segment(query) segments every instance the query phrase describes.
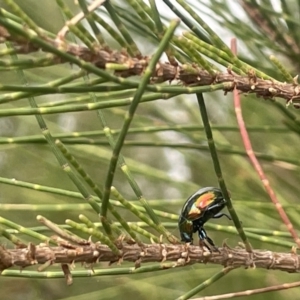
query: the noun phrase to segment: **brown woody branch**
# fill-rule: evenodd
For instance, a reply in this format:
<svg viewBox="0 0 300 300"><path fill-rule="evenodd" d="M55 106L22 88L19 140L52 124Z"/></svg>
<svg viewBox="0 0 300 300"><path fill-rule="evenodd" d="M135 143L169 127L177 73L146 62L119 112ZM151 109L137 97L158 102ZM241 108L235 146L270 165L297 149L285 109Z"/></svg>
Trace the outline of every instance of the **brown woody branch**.
<svg viewBox="0 0 300 300"><path fill-rule="evenodd" d="M290 84L284 83L274 80L266 80L259 78L252 72L245 76L236 75L232 72L211 74L207 71L202 69L195 64L187 65L172 65L168 63L159 62L156 67L151 79L151 83L159 83L167 81L180 80L184 85L193 86L204 86L223 83L226 84L225 92L233 91L234 88L243 93L254 93L258 97L262 97L265 99L271 99L276 97L285 99L287 102L295 104L300 103L300 87L297 83L295 77L295 82ZM64 51L85 61L91 63L98 68L105 69L108 63L118 64L126 66L127 70L115 71L115 75L123 77L138 76L143 74L151 58L147 56L141 57L131 57L124 51L119 52L106 48L95 47L93 51L86 47L70 44L60 40L54 40L44 36L45 41L58 49L64 49ZM0 26L0 42L8 41L12 42L19 53L29 53L39 51L40 47L27 40L22 37L10 34L4 27ZM62 58L56 57L54 63L62 63L66 62Z"/></svg>
<svg viewBox="0 0 300 300"><path fill-rule="evenodd" d="M152 262L174 261L173 267L199 263L209 263L218 264L226 267L235 268L242 267L247 268L253 265L258 268L277 270L293 273L300 272L299 257L295 252L287 253L279 253L266 250L253 250L253 253L248 253L245 249L239 248L230 248L225 244L216 252L211 253L205 248L187 244L147 244L139 245L135 243L117 242L116 244L120 252L120 256L115 255L108 246L97 242L95 243L86 241L84 245L75 245L68 242L62 243L58 246L52 247L45 244L41 244L36 246L30 243L26 248L10 249L0 246L0 272L6 269L13 267L25 268L34 265L40 265L39 270L42 270L55 263L61 264L64 272L70 277L70 271L67 266L77 262L92 264L99 262L109 262L110 264L114 262L129 261L135 263L135 267L139 267L141 263Z"/></svg>

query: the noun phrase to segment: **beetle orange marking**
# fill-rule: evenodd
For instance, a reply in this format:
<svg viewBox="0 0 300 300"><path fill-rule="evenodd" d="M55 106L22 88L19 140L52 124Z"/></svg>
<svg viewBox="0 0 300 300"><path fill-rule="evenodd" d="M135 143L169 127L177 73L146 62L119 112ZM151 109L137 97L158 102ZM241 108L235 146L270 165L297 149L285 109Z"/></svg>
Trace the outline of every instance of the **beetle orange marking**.
<svg viewBox="0 0 300 300"><path fill-rule="evenodd" d="M196 207L200 209L206 208L210 203L214 201L215 197L215 194L213 193L207 193L205 194L200 196L195 202Z"/></svg>
<svg viewBox="0 0 300 300"><path fill-rule="evenodd" d="M194 205L193 205L188 214L189 219L193 220L194 218L198 218L201 213L201 210Z"/></svg>

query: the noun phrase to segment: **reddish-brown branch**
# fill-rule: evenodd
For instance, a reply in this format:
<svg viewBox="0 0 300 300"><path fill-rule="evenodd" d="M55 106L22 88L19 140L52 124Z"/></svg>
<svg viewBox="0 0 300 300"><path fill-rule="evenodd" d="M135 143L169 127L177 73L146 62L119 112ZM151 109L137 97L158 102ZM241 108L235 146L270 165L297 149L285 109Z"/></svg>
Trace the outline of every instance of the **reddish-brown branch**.
<svg viewBox="0 0 300 300"><path fill-rule="evenodd" d="M288 217L277 198L275 193L270 184L261 166L254 153L248 133L243 119L239 93L236 89L233 91L234 97L234 103L235 111L240 132L246 152L252 164L259 176L259 177L271 200L275 206L282 220L286 226L291 235L300 249L300 240L298 235ZM236 39L231 39L231 49L235 55L237 51Z"/></svg>

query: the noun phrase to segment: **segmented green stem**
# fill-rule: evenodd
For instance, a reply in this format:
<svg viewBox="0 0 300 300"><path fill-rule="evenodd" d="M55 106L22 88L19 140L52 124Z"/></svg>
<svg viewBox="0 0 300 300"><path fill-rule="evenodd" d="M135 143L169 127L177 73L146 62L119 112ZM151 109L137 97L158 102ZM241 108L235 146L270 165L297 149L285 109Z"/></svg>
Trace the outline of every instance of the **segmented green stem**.
<svg viewBox="0 0 300 300"><path fill-rule="evenodd" d="M151 13L153 20L155 24L155 30L159 32L163 32L164 31L164 27L162 22L160 16L156 3L156 0L149 0L149 2L151 9L152 13Z"/></svg>
<svg viewBox="0 0 300 300"><path fill-rule="evenodd" d="M139 51L137 46L133 39L124 25L119 18L115 11L113 6L110 1L106 1L104 4L104 5L113 21L116 26L119 30L127 44L126 43L126 48L129 54L133 56L136 56L141 55L140 51Z"/></svg>
<svg viewBox="0 0 300 300"><path fill-rule="evenodd" d="M64 222L66 222L66 224L77 230L79 230L95 237L100 241L107 245L116 255L120 255L120 252L113 242L98 230L95 228L88 228L84 225L77 223L71 220L68 219Z"/></svg>
<svg viewBox="0 0 300 300"><path fill-rule="evenodd" d="M148 5L142 1L128 0L127 1L135 11L138 15L140 17L140 21L144 23L151 31L156 32L157 30L153 21L150 17L151 15L152 17L151 11Z"/></svg>
<svg viewBox="0 0 300 300"><path fill-rule="evenodd" d="M291 83L295 82L295 80L290 73L284 66L274 55L270 55L270 59L277 68L281 73L284 77L287 82Z"/></svg>
<svg viewBox="0 0 300 300"><path fill-rule="evenodd" d="M185 25L198 36L198 38L208 43L211 43L210 38L207 34L207 33L200 29L195 22L192 22L190 17L183 14L168 0L163 0L164 3L180 18Z"/></svg>
<svg viewBox="0 0 300 300"><path fill-rule="evenodd" d="M38 34L41 34L40 29L31 18L28 17L24 12L18 5L15 1L9 0L4 0L5 2L16 15L18 17L13 19L17 20L21 19L21 22L33 30Z"/></svg>
<svg viewBox="0 0 300 300"><path fill-rule="evenodd" d="M75 173L69 165L67 160L64 157L61 152L56 145L54 139L51 134L47 126L45 121L41 115L37 115L36 118L38 124L45 138L58 162L60 166L67 174L71 180L73 182L84 198L99 215L100 210L99 206L92 196L85 187L82 181ZM114 239L113 238L109 225L108 221L102 223L104 228L105 228L108 235L110 239ZM30 106L34 108L38 108L37 104L34 97L30 97L29 100ZM24 84L27 84L27 81L22 71L18 71L21 77ZM15 59L17 57L12 57Z"/></svg>
<svg viewBox="0 0 300 300"><path fill-rule="evenodd" d="M183 38L178 38L174 37L173 39L176 40L181 49L190 57L191 57L194 63L198 63L202 68L208 71L211 75L215 75L217 70L216 66L212 64L205 59L203 57L201 54L206 54L201 51L196 51L199 50L198 47L195 47L195 44L193 45L190 40Z"/></svg>
<svg viewBox="0 0 300 300"><path fill-rule="evenodd" d="M138 127L129 129L128 134L142 133L145 135L158 132L170 131L179 132L194 132L198 133L203 131L204 127L197 124L182 125L178 125L174 125L156 126L152 126ZM80 138L83 141L89 137L100 137L105 136L105 132L102 130L95 130L91 131L87 131L62 133L58 133L52 134L53 138L60 139L64 143L69 144L73 144L80 143ZM42 135L28 135L30 136L12 137L4 137L0 138L0 144L44 143L47 143ZM286 133L290 132L290 129L282 126L247 126L247 130L250 132L267 133ZM220 125L211 126L211 128L214 132L214 130L224 132L237 132L239 128L235 126ZM147 142L151 145L157 145L173 147L179 147L180 144L166 143L160 143L155 142L151 143ZM115 136L119 134L120 130L116 129L110 129L110 135ZM90 140L92 144L96 144L96 140ZM281 160L281 158L273 157L273 160ZM139 142L133 144L131 143L128 145L139 145ZM194 145L196 148L197 145L191 144L192 149ZM85 141L88 143L88 140ZM143 142L140 144L143 145ZM182 144L183 146L186 144ZM218 148L222 150L222 148Z"/></svg>
<svg viewBox="0 0 300 300"><path fill-rule="evenodd" d="M100 30L96 24L94 17L93 19L93 14L90 13L86 5L86 1L82 0L79 0L78 2L81 8L83 13L84 13L85 17L89 24L99 44L101 45L103 41L103 38Z"/></svg>
<svg viewBox="0 0 300 300"><path fill-rule="evenodd" d="M85 171L81 165L79 164L75 158L63 144L60 140L56 140L56 144L61 151L62 153L65 157L72 165L77 171L85 181L93 190L99 198L100 200L102 197L102 192L98 186ZM110 203L108 208L112 214L116 219L119 222L132 238L138 242L140 242L138 238L128 225L126 222Z"/></svg>
<svg viewBox="0 0 300 300"><path fill-rule="evenodd" d="M107 211L109 200L110 191L113 180L116 167L120 152L128 130L130 126L134 114L144 92L145 88L158 61L163 52L166 48L179 22L174 20L170 25L156 52L152 58L139 85L133 100L126 115L123 125L115 146L110 162L105 184L102 204L101 213L102 219L105 219ZM153 219L154 223L158 224L159 223L158 219L147 204L148 203L144 203L148 213Z"/></svg>
<svg viewBox="0 0 300 300"><path fill-rule="evenodd" d="M99 24L110 34L111 38L115 39L119 44L122 48L126 49L128 46L127 42L125 41L121 35L100 16L98 14L94 13L93 14L93 20L94 18L98 25ZM130 48L132 48L131 46Z"/></svg>
<svg viewBox="0 0 300 300"><path fill-rule="evenodd" d="M102 268L90 270L91 269L81 270L72 270L72 278L78 278L82 277L85 278L89 277L108 276L112 276L128 274L128 275L144 273L148 273L148 272L152 273L158 271L164 271L167 269L173 269L176 267L173 262L165 262L158 264L152 264L148 266L144 266L137 268L132 267L125 268L127 267L121 268L112 268L102 269ZM60 271L50 271L44 272L21 270L23 271L17 270L5 269L1 274L1 276L14 277L37 279L54 278L65 278L65 274Z"/></svg>
<svg viewBox="0 0 300 300"><path fill-rule="evenodd" d="M203 282L199 285L183 295L177 298L177 300L184 300L189 299L193 296L206 288L226 275L232 270L233 270L233 267L227 267L217 273L208 279Z"/></svg>
<svg viewBox="0 0 300 300"><path fill-rule="evenodd" d="M90 49L93 49L92 42L93 44L94 39L92 35L90 33L82 24L78 23L75 26L71 24L67 26L70 30L72 32L76 35L81 39L82 38L83 40ZM66 22L67 24L69 19L70 21L74 16L73 14L66 4L61 0L56 0L56 2L60 8L66 19L67 19Z"/></svg>
<svg viewBox="0 0 300 300"><path fill-rule="evenodd" d="M207 113L205 104L204 99L202 94L197 94L197 98L199 106L202 119L205 129L205 131L210 151L214 167L215 172L223 195L226 201L226 205L235 225L238 232L242 240L245 243L247 252L252 252L252 248L247 238L237 214L232 204L223 176L216 149L215 144L213 139L213 135L211 130Z"/></svg>
<svg viewBox="0 0 300 300"><path fill-rule="evenodd" d="M11 221L0 216L0 224L2 224L10 228L12 228L16 230L21 233L25 234L29 236L39 240L43 242L50 242L53 244L55 244L53 240L47 236L41 234L29 229L19 225Z"/></svg>

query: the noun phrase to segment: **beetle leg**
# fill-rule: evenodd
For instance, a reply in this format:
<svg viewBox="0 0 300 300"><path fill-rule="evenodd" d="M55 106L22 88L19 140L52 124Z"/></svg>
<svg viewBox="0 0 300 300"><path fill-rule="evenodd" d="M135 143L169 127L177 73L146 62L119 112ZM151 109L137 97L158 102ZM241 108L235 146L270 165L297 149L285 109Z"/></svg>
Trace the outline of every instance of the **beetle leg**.
<svg viewBox="0 0 300 300"><path fill-rule="evenodd" d="M181 241L184 241L182 242L193 244L193 238L191 237L192 236L186 233L181 233Z"/></svg>
<svg viewBox="0 0 300 300"><path fill-rule="evenodd" d="M204 228L202 226L198 231L200 242L201 243L202 243L208 248L210 252L217 251L218 251L218 249L215 245L211 238L208 237Z"/></svg>
<svg viewBox="0 0 300 300"><path fill-rule="evenodd" d="M198 230L199 237L202 241L203 240L207 238L207 235L205 229L202 227L201 226Z"/></svg>
<svg viewBox="0 0 300 300"><path fill-rule="evenodd" d="M232 219L228 214L224 213L220 213L222 212L216 214L211 218L221 218L222 216L226 216L229 220L233 220Z"/></svg>

